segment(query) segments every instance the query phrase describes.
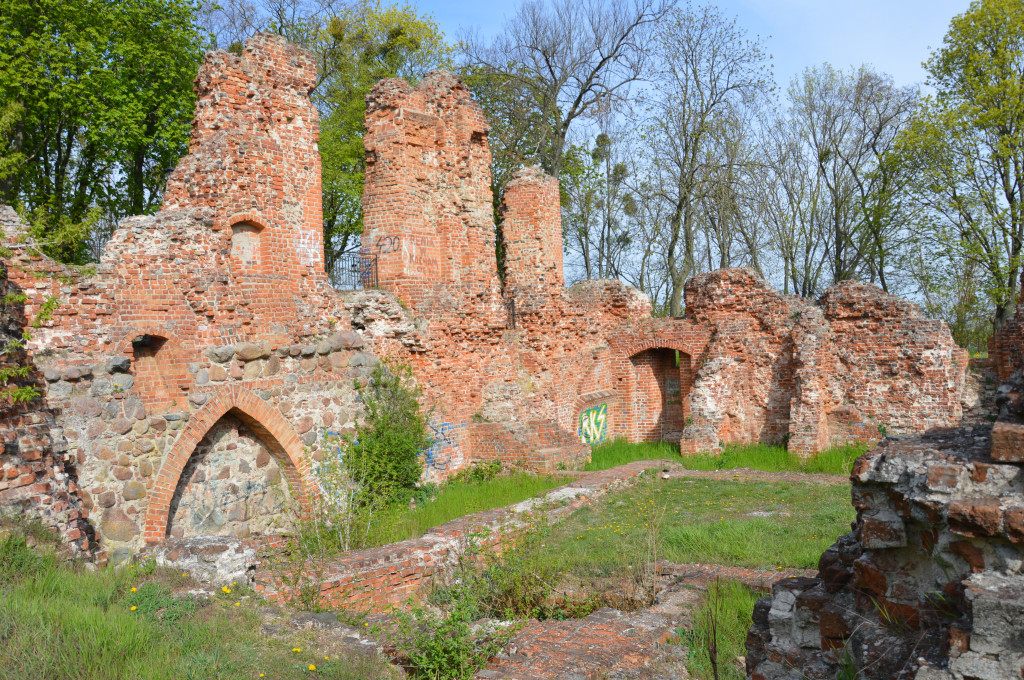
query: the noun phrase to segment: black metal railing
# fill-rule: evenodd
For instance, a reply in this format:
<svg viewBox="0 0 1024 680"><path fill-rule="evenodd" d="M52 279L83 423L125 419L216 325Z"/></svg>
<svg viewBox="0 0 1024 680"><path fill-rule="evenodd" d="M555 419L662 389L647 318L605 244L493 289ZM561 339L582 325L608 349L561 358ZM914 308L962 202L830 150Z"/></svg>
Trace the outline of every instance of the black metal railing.
<svg viewBox="0 0 1024 680"><path fill-rule="evenodd" d="M377 256L364 253L349 253L338 256L333 265L329 274L331 283L335 288L346 289L365 289L378 287L378 261Z"/></svg>

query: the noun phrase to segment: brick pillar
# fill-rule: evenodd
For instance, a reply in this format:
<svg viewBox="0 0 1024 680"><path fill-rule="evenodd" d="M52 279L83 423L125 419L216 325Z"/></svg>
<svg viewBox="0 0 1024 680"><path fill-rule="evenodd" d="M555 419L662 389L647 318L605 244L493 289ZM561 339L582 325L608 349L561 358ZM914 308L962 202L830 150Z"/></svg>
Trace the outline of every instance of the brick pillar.
<svg viewBox="0 0 1024 680"><path fill-rule="evenodd" d="M362 246L365 254L377 257L380 287L395 293L415 307L432 298L451 300L453 285L464 289L460 292L483 299L497 299L498 287L490 179L491 157L487 143L488 126L482 110L459 78L447 72L431 71L415 88L398 78L381 81L367 97L365 148L368 156L363 199L364 223Z"/></svg>
<svg viewBox="0 0 1024 680"><path fill-rule="evenodd" d="M505 253L505 289L515 296L522 297L528 290L534 293L561 289L564 285L561 219L558 181L534 166L522 169L515 174L504 193L502 231Z"/></svg>
<svg viewBox="0 0 1024 680"><path fill-rule="evenodd" d="M321 161L317 146L319 131L318 113L308 96L316 81L316 61L312 54L279 36L261 33L247 40L240 56L218 50L208 53L195 81L197 103L188 155L179 162L168 181L161 210L213 208L215 229L229 230L240 224L250 228L245 247L237 243L238 229L233 230L232 250L253 253L252 261L260 260L258 270L246 263L238 268L240 274L274 276L278 282L283 275L298 284L305 278L321 281L324 277Z"/></svg>

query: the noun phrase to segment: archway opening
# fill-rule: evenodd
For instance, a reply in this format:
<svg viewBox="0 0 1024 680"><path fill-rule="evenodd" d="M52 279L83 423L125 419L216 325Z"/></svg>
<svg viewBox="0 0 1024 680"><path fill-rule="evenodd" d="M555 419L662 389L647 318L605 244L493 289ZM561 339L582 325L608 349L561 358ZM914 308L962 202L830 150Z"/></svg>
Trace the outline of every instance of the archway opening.
<svg viewBox="0 0 1024 680"><path fill-rule="evenodd" d="M652 348L635 354L630 358L635 378L632 407L638 441L659 442L663 441L678 442L685 427L689 409L689 392L692 380L690 368L690 357L685 353L670 348Z"/></svg>
<svg viewBox="0 0 1024 680"><path fill-rule="evenodd" d="M293 475L286 455L278 442L267 430L238 410L232 409L219 418L200 440L184 465L171 499L165 535L177 538L205 535L233 536L243 538L253 535L277 534L290 529L294 513L293 496L289 482Z"/></svg>

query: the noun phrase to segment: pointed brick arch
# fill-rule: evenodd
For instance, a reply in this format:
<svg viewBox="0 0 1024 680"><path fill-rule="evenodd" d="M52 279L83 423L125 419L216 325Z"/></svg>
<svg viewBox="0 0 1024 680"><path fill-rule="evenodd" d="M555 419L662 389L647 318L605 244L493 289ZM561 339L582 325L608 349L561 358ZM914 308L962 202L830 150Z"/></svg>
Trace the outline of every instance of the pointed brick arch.
<svg viewBox="0 0 1024 680"><path fill-rule="evenodd" d="M308 479L309 465L303 455L303 444L296 433L279 411L250 391L239 386L229 386L220 390L200 409L193 413L165 458L156 479L147 513L143 538L148 544L165 539L169 520L170 503L186 463L201 439L226 414L234 415L244 422L284 464L282 468L292 490L303 506L308 504L308 495L304 480Z"/></svg>

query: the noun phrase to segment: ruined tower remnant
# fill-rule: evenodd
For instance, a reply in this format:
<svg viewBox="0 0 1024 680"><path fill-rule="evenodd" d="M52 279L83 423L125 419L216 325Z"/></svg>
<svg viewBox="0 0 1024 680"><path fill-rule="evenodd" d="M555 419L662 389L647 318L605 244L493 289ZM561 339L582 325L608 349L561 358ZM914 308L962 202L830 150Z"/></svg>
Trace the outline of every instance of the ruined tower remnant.
<svg viewBox="0 0 1024 680"><path fill-rule="evenodd" d="M231 246L228 253L233 271L242 276L283 279L298 276L323 276L321 161L316 146L319 138L318 115L308 96L316 81L316 62L310 54L282 40L260 35L247 43L240 55L212 51L195 79L198 98L189 151L173 171L165 191L162 211L208 207L215 210L214 228L230 229Z"/></svg>
<svg viewBox="0 0 1024 680"><path fill-rule="evenodd" d="M435 296L443 296L448 286L459 286L481 299L495 299L498 291L490 177L491 157L487 143L489 127L481 109L462 82L450 72L431 71L415 88L398 79L386 80L377 85L367 99L365 148L368 156L364 194L363 252L378 257L378 274L402 300L416 304Z"/></svg>
<svg viewBox="0 0 1024 680"><path fill-rule="evenodd" d="M518 300L534 297L542 291L560 290L564 284L560 196L558 182L535 166L522 169L516 173L506 187L503 197L501 230L504 246L505 286Z"/></svg>
<svg viewBox="0 0 1024 680"><path fill-rule="evenodd" d="M199 72L195 126L189 149L170 178L162 208L154 216L127 218L115 231L94 271L71 269L41 256L36 248L18 248L8 271L11 287L25 294L24 317L34 319L50 297L60 301L50 320L36 331L28 349L46 393L38 408L54 415L49 434L55 452L66 451L77 497L104 550L120 559L150 541L211 534L239 537L281 530L285 504L306 499L308 453L317 453L322 429L350 429L357 414L351 379L364 376L373 362L360 335L348 331L344 303L329 286L323 269L320 163L317 147L317 115L307 96L316 79L312 55L276 36L258 35L248 41L240 55L212 51ZM6 446L2 469L11 468L22 454ZM15 217L4 224L7 239L17 239L21 230ZM0 486L0 504L12 497Z"/></svg>

